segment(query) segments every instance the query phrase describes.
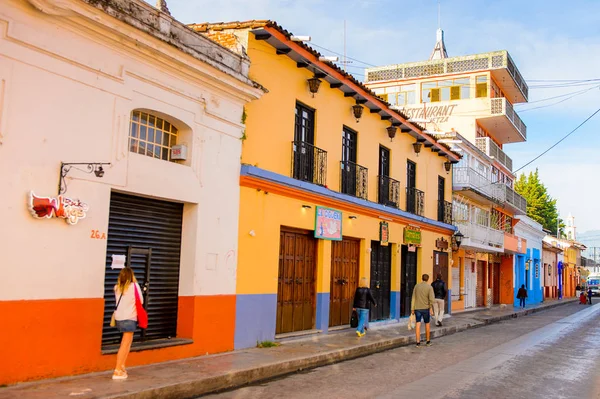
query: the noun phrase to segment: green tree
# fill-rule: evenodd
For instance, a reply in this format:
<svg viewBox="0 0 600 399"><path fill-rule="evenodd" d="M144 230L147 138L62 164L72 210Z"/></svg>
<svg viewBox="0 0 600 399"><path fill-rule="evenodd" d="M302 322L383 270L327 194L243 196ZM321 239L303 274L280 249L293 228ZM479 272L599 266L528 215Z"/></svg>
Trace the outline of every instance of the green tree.
<svg viewBox="0 0 600 399"><path fill-rule="evenodd" d="M535 172L530 172L528 176L521 174L514 185L515 191L527 200L527 216L540 223L546 229L552 232L553 235L556 235L558 221L558 226L562 237L563 233L564 223L559 217L555 199L550 196L545 185L540 180L537 168Z"/></svg>

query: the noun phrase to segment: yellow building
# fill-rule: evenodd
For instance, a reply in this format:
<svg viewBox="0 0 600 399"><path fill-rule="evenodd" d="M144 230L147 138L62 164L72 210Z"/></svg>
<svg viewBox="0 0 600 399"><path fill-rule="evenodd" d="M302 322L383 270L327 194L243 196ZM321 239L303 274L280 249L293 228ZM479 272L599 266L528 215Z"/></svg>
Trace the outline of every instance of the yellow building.
<svg viewBox="0 0 600 399"><path fill-rule="evenodd" d="M302 334L346 326L349 322L354 292L360 277L367 277L378 304L371 312L370 321L393 321L409 314L411 289L423 273L448 275L448 245L455 229L451 224L451 164L459 161L460 156L428 134L419 125L408 122L404 114L393 109L363 85L276 24L267 21L192 26L196 30L236 51L246 51L251 61L250 77L268 91L260 100L248 104L245 111L246 134L242 149L241 189L237 283L235 348L254 346L258 342L292 334Z"/></svg>
<svg viewBox="0 0 600 399"><path fill-rule="evenodd" d="M365 77L366 85L413 121L424 124L428 131L439 139L452 144L452 148L464 156L453 169L453 188L454 222L464 237L460 250L453 252L453 264L450 285L452 289L452 308L456 310L502 303L512 304L515 296L513 276L518 277L526 274L526 240L514 235L515 215L526 214L526 200L513 190L512 160L503 150L503 144L526 141L526 127L513 108L513 103L527 102L528 88L507 51L500 51L449 58L444 43L443 32L440 28L437 33L437 42L429 60L368 68Z"/></svg>

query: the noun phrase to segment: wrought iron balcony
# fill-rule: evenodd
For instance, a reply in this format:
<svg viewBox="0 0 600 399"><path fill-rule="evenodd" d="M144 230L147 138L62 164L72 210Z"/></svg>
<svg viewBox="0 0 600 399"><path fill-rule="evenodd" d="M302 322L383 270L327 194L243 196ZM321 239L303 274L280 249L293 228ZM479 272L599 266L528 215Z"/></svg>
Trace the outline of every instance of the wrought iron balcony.
<svg viewBox="0 0 600 399"><path fill-rule="evenodd" d="M502 200L502 194L498 192L491 180L474 169L470 167L453 167L453 191L459 191L464 190L473 192L489 200ZM470 196L466 192L466 196Z"/></svg>
<svg viewBox="0 0 600 399"><path fill-rule="evenodd" d="M378 203L388 206L399 208L399 204L400 182L387 176L378 176Z"/></svg>
<svg viewBox="0 0 600 399"><path fill-rule="evenodd" d="M511 158L503 152L497 144L493 140L488 137L480 137L475 139L475 143L479 150L483 152L487 155L493 158L505 166L508 170L512 171L513 166L513 162Z"/></svg>
<svg viewBox="0 0 600 399"><path fill-rule="evenodd" d="M327 152L306 142L300 141L294 141L292 144L292 177L296 179L324 186L326 185L327 165Z"/></svg>
<svg viewBox="0 0 600 399"><path fill-rule="evenodd" d="M452 224L452 207L453 207L452 203L444 200L438 200L438 216L437 220L441 222L443 222L447 224Z"/></svg>
<svg viewBox="0 0 600 399"><path fill-rule="evenodd" d="M506 50L493 52L426 61L391 65L366 69L366 83L380 81L410 79L448 74L466 73L479 71L490 70L495 80L503 91L516 103L528 101L528 86Z"/></svg>
<svg viewBox="0 0 600 399"><path fill-rule="evenodd" d="M500 200L508 205L513 208L514 211L519 214L527 214L527 203L526 199L517 193L511 188L502 183L496 183L493 185L497 188L496 192L500 194Z"/></svg>
<svg viewBox="0 0 600 399"><path fill-rule="evenodd" d="M490 115L477 118L478 123L487 130L501 143L510 143L526 141L527 135L526 126L514 109L511 103L505 98L489 98L489 105Z"/></svg>
<svg viewBox="0 0 600 399"><path fill-rule="evenodd" d="M424 216L424 192L413 187L407 187L406 190L407 195L406 198L406 211L420 216Z"/></svg>
<svg viewBox="0 0 600 399"><path fill-rule="evenodd" d="M461 248L466 248L487 249L485 250L495 249L501 252L504 246L504 231L494 229L488 226L484 226L471 221L461 221L455 223L459 230L464 236L462 240Z"/></svg>
<svg viewBox="0 0 600 399"><path fill-rule="evenodd" d="M340 174L341 182L341 193L347 194L367 200L368 198L368 169L353 162L347 161L341 161L341 176Z"/></svg>

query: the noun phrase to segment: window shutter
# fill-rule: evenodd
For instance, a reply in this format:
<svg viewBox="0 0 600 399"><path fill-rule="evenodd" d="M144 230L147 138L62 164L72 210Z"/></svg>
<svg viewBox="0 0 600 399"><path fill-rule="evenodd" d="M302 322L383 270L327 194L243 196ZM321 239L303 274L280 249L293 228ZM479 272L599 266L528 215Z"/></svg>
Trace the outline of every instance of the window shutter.
<svg viewBox="0 0 600 399"><path fill-rule="evenodd" d="M459 100L460 98L460 86L452 86L451 89L451 94L450 99L453 100Z"/></svg>
<svg viewBox="0 0 600 399"><path fill-rule="evenodd" d="M440 89L431 89L431 102L439 102L440 100Z"/></svg>
<svg viewBox="0 0 600 399"><path fill-rule="evenodd" d="M480 98L481 97L487 97L487 83L478 83L476 86L476 97Z"/></svg>

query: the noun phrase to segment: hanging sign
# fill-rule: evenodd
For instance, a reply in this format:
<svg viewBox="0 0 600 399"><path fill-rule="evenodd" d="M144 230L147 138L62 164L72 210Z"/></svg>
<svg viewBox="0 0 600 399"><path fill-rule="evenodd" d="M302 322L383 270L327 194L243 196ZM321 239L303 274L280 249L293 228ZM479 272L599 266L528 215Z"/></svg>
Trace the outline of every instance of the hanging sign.
<svg viewBox="0 0 600 399"><path fill-rule="evenodd" d="M65 220L68 224L73 225L77 224L80 219L84 219L89 208L87 204L82 202L78 199L74 200L60 195L55 198L53 197L37 197L32 190L29 196L29 202L28 207L33 217L37 219L48 219L53 217L66 219Z"/></svg>
<svg viewBox="0 0 600 399"><path fill-rule="evenodd" d="M408 244L419 245L421 244L421 232L419 227L408 226L404 228L404 244Z"/></svg>
<svg viewBox="0 0 600 399"><path fill-rule="evenodd" d="M338 241L342 241L342 212L334 209L317 206L315 214L315 238L325 239Z"/></svg>
<svg viewBox="0 0 600 399"><path fill-rule="evenodd" d="M388 245L389 241L389 226L387 222L380 222L380 244L383 245Z"/></svg>
<svg viewBox="0 0 600 399"><path fill-rule="evenodd" d="M448 241L442 237L438 239L437 239L435 243L437 249L441 250L443 251L448 249Z"/></svg>

